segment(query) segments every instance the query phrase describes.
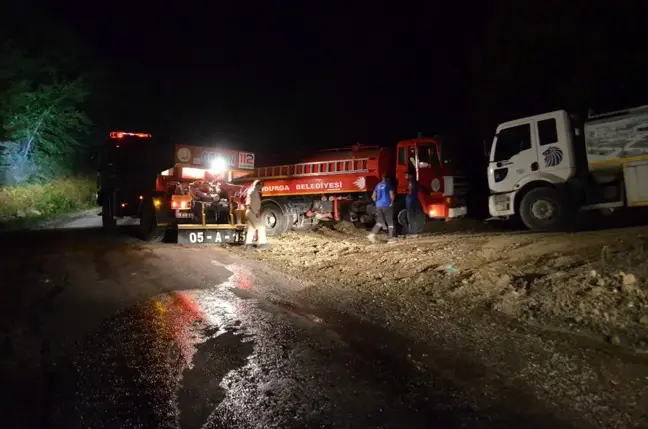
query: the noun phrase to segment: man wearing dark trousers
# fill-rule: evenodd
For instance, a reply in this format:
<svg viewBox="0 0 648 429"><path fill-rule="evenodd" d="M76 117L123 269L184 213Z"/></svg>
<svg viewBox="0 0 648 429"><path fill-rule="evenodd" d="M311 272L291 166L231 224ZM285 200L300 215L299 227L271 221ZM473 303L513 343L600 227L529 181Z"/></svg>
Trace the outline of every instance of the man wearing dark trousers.
<svg viewBox="0 0 648 429"><path fill-rule="evenodd" d="M369 235L368 238L372 243L376 241L375 235L382 229L386 228L388 232L388 243L394 243L394 232L393 205L395 198L395 190L388 176L384 174L381 182L376 185L372 197L376 204L376 223Z"/></svg>
<svg viewBox="0 0 648 429"><path fill-rule="evenodd" d="M406 173L407 187L406 205L407 223L407 232L408 236L413 237L417 236L420 232L421 209L418 197L418 184L416 181L416 177L410 173Z"/></svg>

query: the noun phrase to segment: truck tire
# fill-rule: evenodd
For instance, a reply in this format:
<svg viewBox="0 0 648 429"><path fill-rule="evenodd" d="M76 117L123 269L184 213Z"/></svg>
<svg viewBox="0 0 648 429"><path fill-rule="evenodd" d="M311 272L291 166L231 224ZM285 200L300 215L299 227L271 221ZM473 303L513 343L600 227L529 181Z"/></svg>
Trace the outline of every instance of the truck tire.
<svg viewBox="0 0 648 429"><path fill-rule="evenodd" d="M292 231L299 232L306 232L311 231L314 227L315 226L314 219L310 219L306 218L303 219L301 225L299 222L299 217L293 224L290 228Z"/></svg>
<svg viewBox="0 0 648 429"><path fill-rule="evenodd" d="M396 229L397 227L396 232L400 235L404 235L408 234L408 227L407 210L405 209L401 209L398 213L396 217L396 225L397 223Z"/></svg>
<svg viewBox="0 0 648 429"><path fill-rule="evenodd" d="M567 225L568 210L566 202L560 193L556 189L549 187L538 187L531 190L524 195L520 204L520 217L527 228L534 231L557 231L563 229Z"/></svg>
<svg viewBox="0 0 648 429"><path fill-rule="evenodd" d="M116 220L113 215L113 209L111 199L110 197L104 197L104 200L102 204L102 226L105 231L113 232L116 228L116 224L117 224Z"/></svg>
<svg viewBox="0 0 648 429"><path fill-rule="evenodd" d="M293 225L291 228L292 231L299 232L307 232L311 231L314 227L314 224L311 222L305 222L301 225Z"/></svg>
<svg viewBox="0 0 648 429"><path fill-rule="evenodd" d="M164 237L165 229L158 227L155 209L151 201L150 200L142 204L139 217L140 222L139 227L139 236L143 241L152 242L160 242Z"/></svg>
<svg viewBox="0 0 648 429"><path fill-rule="evenodd" d="M265 225L267 236L278 236L288 231L291 225L288 224L288 219L282 211L276 204L269 203L262 206L262 211L261 220Z"/></svg>

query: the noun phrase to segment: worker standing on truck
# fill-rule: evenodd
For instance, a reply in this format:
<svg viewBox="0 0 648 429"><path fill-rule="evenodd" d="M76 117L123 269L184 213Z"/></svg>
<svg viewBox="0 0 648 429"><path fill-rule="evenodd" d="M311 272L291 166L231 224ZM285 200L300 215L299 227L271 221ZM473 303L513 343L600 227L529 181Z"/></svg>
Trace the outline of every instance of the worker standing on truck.
<svg viewBox="0 0 648 429"><path fill-rule="evenodd" d="M263 184L260 180L255 180L247 193L245 206L246 208L246 223L247 227L245 249L249 250L253 249L253 245L255 234L256 232L258 234L257 241L257 248L262 249L267 247L265 224L263 223L261 213L261 195Z"/></svg>
<svg viewBox="0 0 648 429"><path fill-rule="evenodd" d="M376 214L377 218L376 223L369 235L368 238L371 242L376 242L375 235L382 229L387 227L388 233L388 243L394 243L394 226L393 205L395 198L395 190L387 174L383 174L382 181L377 184L372 195L372 199L376 204Z"/></svg>

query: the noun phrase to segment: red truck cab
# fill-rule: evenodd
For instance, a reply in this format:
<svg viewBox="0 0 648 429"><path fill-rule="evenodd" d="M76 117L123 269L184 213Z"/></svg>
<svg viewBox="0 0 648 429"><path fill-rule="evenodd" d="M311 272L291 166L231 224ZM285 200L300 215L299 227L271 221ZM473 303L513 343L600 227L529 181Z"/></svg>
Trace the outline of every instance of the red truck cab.
<svg viewBox="0 0 648 429"><path fill-rule="evenodd" d="M405 175L409 172L415 177L419 188L419 200L423 211L430 219L449 219L464 217L467 213L466 201L467 187L467 179L457 174L453 167L449 148L444 148L442 143L432 138L419 137L417 138L400 141L397 146L396 175L398 194L407 194L407 182Z"/></svg>

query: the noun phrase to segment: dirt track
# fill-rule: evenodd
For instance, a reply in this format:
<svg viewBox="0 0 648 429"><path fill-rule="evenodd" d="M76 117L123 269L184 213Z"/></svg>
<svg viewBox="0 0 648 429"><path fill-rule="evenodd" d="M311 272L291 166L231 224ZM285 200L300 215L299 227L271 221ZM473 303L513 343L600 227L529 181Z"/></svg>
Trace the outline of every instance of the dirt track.
<svg viewBox="0 0 648 429"><path fill-rule="evenodd" d="M493 311L521 321L592 336L642 352L648 352L648 267L645 249L648 245L648 226L573 233L538 234L490 231L480 226L464 224L460 226L437 224L439 232L426 234L417 239L402 240L395 244L370 244L366 239L366 233L342 223L305 234L288 234L273 241L271 250L255 253L255 257L294 274L305 281L317 282L361 293L367 291L387 297L397 295L400 299L459 307L463 309ZM450 227L459 232L447 232Z"/></svg>
<svg viewBox="0 0 648 429"><path fill-rule="evenodd" d="M250 252L239 258L215 245L195 246L161 243L145 244L125 233L113 238L99 232L100 218L96 214L67 222L68 230L30 233L49 238L47 247L25 238L22 233L13 234L19 249L33 257L25 259L20 252L5 260L5 270L20 278L27 267L35 276L33 283L47 289L53 284L41 281L42 269L32 258L40 252L60 259L43 266L53 268L47 278L69 282L70 275L57 275L61 270L87 273L73 282L81 297L77 303L86 309L102 290L116 297L109 300L117 304L160 289L194 289L205 275L207 295L225 290L214 277L222 274L222 267L231 267L237 273L234 279L247 305L255 305L254 292L265 287L267 302L324 327L351 347L369 357L387 357L387 377L397 364L415 368L416 380L438 385L440 380L451 380L482 408L504 403L507 410L541 418L557 416L571 428L648 428L648 358L634 352L642 348L647 330L641 322L646 310L643 247L648 227L564 235L505 232L466 223L430 224L438 229L419 239L392 244L369 244L366 233L343 223L306 234L290 234L271 241L271 248L262 252ZM31 296L28 288L11 289L19 295L5 300L19 315L22 306L15 304ZM60 333L67 339L74 329L86 329L87 323L66 323ZM70 321L78 314L96 317L97 310L63 312ZM589 332L590 336L559 333L555 328ZM32 356L40 358L41 341L32 341ZM409 390L414 385L396 378L397 389ZM206 308L222 308L210 299L205 302ZM106 278L115 278L115 286L106 287ZM528 427L562 427L551 423ZM269 264L258 264L248 258L263 259ZM230 247L230 252L241 254L241 247ZM330 353L321 355L330 366ZM291 330L287 336L294 338L300 335ZM259 337L274 340L274 333ZM425 397L425 407L435 400ZM70 294L69 287L57 300ZM282 357L287 368L293 365ZM99 344L107 342L102 335Z"/></svg>

